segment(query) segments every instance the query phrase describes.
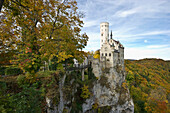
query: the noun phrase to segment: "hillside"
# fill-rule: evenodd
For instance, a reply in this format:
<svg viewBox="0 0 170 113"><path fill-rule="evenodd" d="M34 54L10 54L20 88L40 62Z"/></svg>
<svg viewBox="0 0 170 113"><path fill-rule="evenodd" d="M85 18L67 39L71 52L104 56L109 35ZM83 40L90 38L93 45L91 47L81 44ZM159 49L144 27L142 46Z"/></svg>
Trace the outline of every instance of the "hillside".
<svg viewBox="0 0 170 113"><path fill-rule="evenodd" d="M125 60L125 68L127 73L126 80L128 84L130 91L132 97L135 105L135 112L138 113L152 112L155 113L166 113L170 112L169 107L170 109L170 103L169 105L170 97L170 82L169 84L170 78L170 62L159 59L144 59L140 60L136 60L132 61L128 60Z"/></svg>

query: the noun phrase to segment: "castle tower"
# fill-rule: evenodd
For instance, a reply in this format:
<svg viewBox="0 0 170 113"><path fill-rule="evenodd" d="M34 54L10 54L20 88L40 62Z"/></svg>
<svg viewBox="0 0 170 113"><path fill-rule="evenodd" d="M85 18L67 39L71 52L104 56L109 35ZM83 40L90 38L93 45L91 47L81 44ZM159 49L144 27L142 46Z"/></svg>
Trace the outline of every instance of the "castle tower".
<svg viewBox="0 0 170 113"><path fill-rule="evenodd" d="M100 44L100 49L102 47L103 43L106 43L104 42L108 41L109 37L109 23L107 22L104 22L100 23L100 33L101 37Z"/></svg>

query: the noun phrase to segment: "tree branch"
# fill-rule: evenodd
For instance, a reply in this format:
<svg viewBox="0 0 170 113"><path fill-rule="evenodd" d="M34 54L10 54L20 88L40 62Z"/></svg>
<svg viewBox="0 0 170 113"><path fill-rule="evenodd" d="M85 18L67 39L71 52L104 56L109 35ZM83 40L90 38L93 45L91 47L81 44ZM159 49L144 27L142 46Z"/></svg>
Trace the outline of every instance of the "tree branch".
<svg viewBox="0 0 170 113"><path fill-rule="evenodd" d="M18 2L17 0L17 2L13 0L12 1L12 2L28 10L29 11L30 11L29 8L21 4L21 2Z"/></svg>
<svg viewBox="0 0 170 113"><path fill-rule="evenodd" d="M50 40L52 37L53 32L54 33L55 28L54 28L59 16L60 10L62 8L58 8L57 15L53 24L53 29L52 27L51 32L49 38ZM55 29L59 29L65 25L63 24L57 28ZM64 0L63 3L66 3L67 1L68 0Z"/></svg>

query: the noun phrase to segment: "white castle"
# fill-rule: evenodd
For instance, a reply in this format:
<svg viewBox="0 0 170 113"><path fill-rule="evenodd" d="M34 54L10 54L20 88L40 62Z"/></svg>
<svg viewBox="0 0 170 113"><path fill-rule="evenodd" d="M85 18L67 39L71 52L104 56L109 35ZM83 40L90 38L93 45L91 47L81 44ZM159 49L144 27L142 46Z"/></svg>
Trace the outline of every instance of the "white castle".
<svg viewBox="0 0 170 113"><path fill-rule="evenodd" d="M102 22L100 25L100 33L101 37L100 46L100 60L103 64L104 65L106 66L104 67L115 67L116 65L120 65L124 66L124 48L122 44L118 41L114 40L112 37L112 32L111 30L110 39L109 36L109 23L107 22Z"/></svg>

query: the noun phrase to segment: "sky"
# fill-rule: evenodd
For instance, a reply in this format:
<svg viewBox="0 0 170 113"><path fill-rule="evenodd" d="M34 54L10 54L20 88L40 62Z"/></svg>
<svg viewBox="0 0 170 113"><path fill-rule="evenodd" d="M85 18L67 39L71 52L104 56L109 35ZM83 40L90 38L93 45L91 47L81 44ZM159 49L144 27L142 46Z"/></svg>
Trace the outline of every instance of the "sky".
<svg viewBox="0 0 170 113"><path fill-rule="evenodd" d="M87 32L85 33L89 36L89 40L86 47L83 51L94 51L100 48L100 22L109 22L109 29L113 34L113 38L121 42L125 48L125 59L132 59L155 58L167 60L170 60L170 0L77 0L78 4L79 11L83 12L85 16L83 19L84 23L84 27L82 28L82 32Z"/></svg>

